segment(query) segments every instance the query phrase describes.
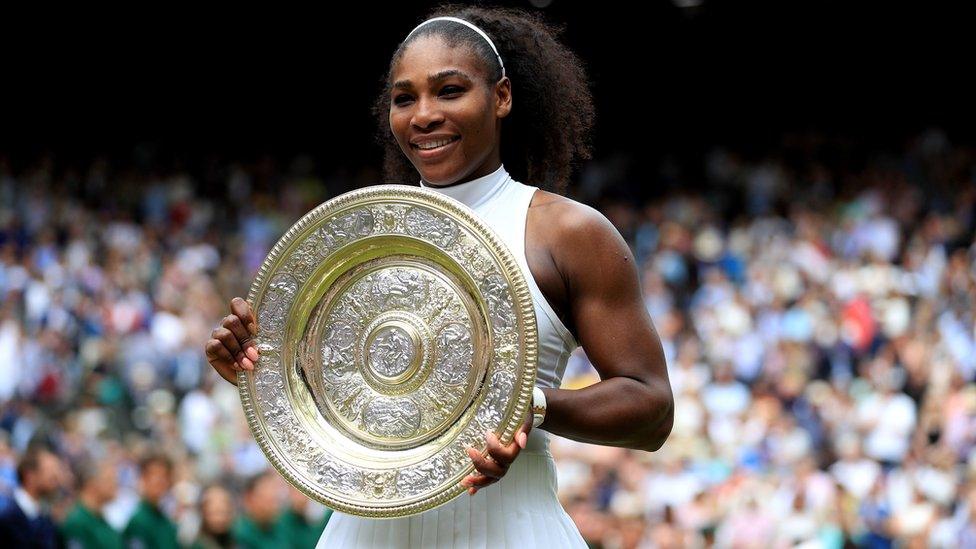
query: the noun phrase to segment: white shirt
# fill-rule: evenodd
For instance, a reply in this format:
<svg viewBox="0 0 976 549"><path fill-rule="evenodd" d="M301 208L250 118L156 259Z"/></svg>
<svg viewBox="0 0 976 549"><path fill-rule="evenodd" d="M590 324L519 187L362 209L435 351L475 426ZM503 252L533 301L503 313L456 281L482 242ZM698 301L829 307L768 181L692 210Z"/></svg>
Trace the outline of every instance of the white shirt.
<svg viewBox="0 0 976 549"><path fill-rule="evenodd" d="M35 499L21 487L19 485L15 490L13 494L16 502L27 517L31 520L37 518L41 511L39 502Z"/></svg>

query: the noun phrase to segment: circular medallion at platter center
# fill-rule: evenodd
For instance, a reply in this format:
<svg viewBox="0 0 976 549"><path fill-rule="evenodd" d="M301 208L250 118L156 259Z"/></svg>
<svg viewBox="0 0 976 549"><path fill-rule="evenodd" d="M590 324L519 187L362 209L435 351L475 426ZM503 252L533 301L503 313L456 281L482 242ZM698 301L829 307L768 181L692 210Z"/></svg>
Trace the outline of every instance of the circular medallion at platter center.
<svg viewBox="0 0 976 549"><path fill-rule="evenodd" d="M367 365L373 374L385 381L392 384L396 384L409 377L409 374L417 370L420 362L420 356L418 352L419 342L419 334L409 326L398 325L394 320L382 325L367 337Z"/></svg>
<svg viewBox="0 0 976 549"><path fill-rule="evenodd" d="M433 365L430 353L433 343L428 324L415 314L401 310L391 310L378 314L361 332L361 344L357 345L355 361L364 380L373 390L388 396L404 395L413 392L424 382ZM324 343L325 354L322 368L342 371L342 357L337 357L328 350L334 344L328 338ZM329 373L325 373L328 379L333 379Z"/></svg>
<svg viewBox="0 0 976 549"><path fill-rule="evenodd" d="M423 256L403 254L368 260L342 274L312 309L299 362L304 367L306 384L320 412L351 437L368 446L381 449L399 449L417 447L444 433L465 411L474 405L488 357L483 351L489 330L478 312L470 285L459 277L439 269Z"/></svg>

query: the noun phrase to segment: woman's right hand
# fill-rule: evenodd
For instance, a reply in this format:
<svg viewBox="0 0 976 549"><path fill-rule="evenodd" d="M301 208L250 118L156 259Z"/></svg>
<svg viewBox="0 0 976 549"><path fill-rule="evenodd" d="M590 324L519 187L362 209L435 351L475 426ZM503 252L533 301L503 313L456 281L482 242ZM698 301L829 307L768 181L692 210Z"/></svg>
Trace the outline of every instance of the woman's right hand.
<svg viewBox="0 0 976 549"><path fill-rule="evenodd" d="M250 305L243 298L236 297L231 300L231 314L223 318L220 323L211 334L211 338L205 346L206 355L211 366L226 380L237 386L237 373L242 370L253 370L259 355L254 338L257 334L257 323Z"/></svg>

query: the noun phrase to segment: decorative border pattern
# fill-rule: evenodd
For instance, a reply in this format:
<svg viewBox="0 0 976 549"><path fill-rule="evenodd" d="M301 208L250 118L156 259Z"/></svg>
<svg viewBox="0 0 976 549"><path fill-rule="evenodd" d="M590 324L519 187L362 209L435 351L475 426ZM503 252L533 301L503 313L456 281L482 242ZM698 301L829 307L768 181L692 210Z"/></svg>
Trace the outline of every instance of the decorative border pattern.
<svg viewBox="0 0 976 549"><path fill-rule="evenodd" d="M418 202L450 216L469 228L485 241L511 284L515 300L515 312L521 320L522 332L523 367L521 379L516 380L513 413L502 421L505 427L499 438L503 444L509 444L531 404L532 392L536 378L538 355L538 335L534 307L528 286L514 256L493 230L468 206L441 193L408 185L385 184L372 186L349 192L324 202L305 215L280 238L262 264L250 288L248 300L258 318L255 300L265 289L279 264L285 251L310 227L346 208L361 202L388 201ZM336 499L325 494L317 486L308 484L298 477L295 464L282 459L281 451L271 439L256 410L254 400L255 374L240 370L238 374L238 387L243 409L250 429L258 445L281 475L306 495L340 512L376 518L396 518L420 513L447 503L467 490L464 486L456 485L424 500L404 505L388 506L365 506ZM468 464L463 476L475 471L473 464ZM262 333L259 325L258 339Z"/></svg>

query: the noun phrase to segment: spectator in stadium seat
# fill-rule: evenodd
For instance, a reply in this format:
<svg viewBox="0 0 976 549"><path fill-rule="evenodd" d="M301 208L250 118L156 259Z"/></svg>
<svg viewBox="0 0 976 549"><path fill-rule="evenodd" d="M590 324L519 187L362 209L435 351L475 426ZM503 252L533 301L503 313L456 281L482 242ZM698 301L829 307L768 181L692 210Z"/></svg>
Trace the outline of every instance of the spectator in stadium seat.
<svg viewBox="0 0 976 549"><path fill-rule="evenodd" d="M11 497L5 497L0 503L0 538L6 546L22 547L52 548L60 546L59 534L52 518L45 506L47 500L54 495L59 487L59 470L63 464L58 456L43 446L34 446L29 448L19 460L16 471L18 485Z"/></svg>
<svg viewBox="0 0 976 549"><path fill-rule="evenodd" d="M218 484L211 484L202 491L200 503L201 526L196 541L192 544L191 549L220 549L236 547L231 528L234 520L235 512L233 497L227 489Z"/></svg>
<svg viewBox="0 0 976 549"><path fill-rule="evenodd" d="M234 540L241 548L264 549L287 548L289 544L282 537L275 523L279 513L281 500L281 481L275 472L265 471L248 478L244 486L243 501L244 513L238 517L232 528Z"/></svg>
<svg viewBox="0 0 976 549"><path fill-rule="evenodd" d="M141 498L123 533L127 547L131 549L167 549L179 547L176 526L161 508L161 501L169 491L172 484L172 462L164 454L149 454L140 461L140 477L139 482Z"/></svg>
<svg viewBox="0 0 976 549"><path fill-rule="evenodd" d="M120 549L124 548L122 535L112 528L103 516L102 508L116 496L118 484L115 464L108 461L95 462L89 461L81 464L77 471L78 491L78 499L62 525L62 531L67 549Z"/></svg>
<svg viewBox="0 0 976 549"><path fill-rule="evenodd" d="M282 538L286 540L292 549L302 549L314 547L332 514L332 509L326 508L322 516L313 520L309 519L307 513L310 501L306 495L292 485L288 485L289 505L281 512L276 525Z"/></svg>

